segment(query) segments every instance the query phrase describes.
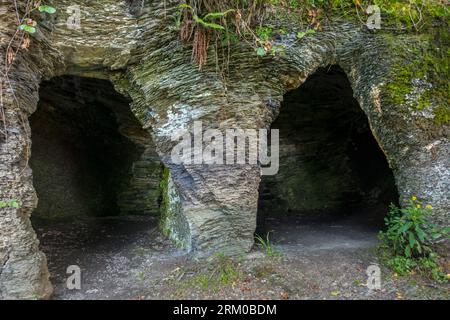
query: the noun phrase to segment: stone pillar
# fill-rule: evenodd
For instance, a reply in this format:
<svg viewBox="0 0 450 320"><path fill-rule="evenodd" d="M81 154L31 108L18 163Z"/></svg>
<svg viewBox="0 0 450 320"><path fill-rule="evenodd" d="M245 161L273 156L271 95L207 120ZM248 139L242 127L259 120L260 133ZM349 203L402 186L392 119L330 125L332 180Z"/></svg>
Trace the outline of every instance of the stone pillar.
<svg viewBox="0 0 450 320"><path fill-rule="evenodd" d="M30 215L38 202L33 188L31 171L28 166L28 159L30 152L31 142L26 110L35 107L37 100L37 83L23 81L15 89L15 99L10 91L3 95L4 106L6 114L6 122L7 136L0 137L0 200L7 203L6 207L0 208L0 299L29 299L48 298L53 290L49 280L49 275L45 256L38 248L39 243L30 221Z"/></svg>
<svg viewBox="0 0 450 320"><path fill-rule="evenodd" d="M256 226L258 187L260 179L260 170L258 166L244 165L226 166L228 165L206 166L202 165L176 166L171 165L170 177L168 181L166 215L163 219L163 227L168 235L186 248L206 254L211 254L215 252L222 252L228 254L238 254L249 251L253 244L253 236Z"/></svg>

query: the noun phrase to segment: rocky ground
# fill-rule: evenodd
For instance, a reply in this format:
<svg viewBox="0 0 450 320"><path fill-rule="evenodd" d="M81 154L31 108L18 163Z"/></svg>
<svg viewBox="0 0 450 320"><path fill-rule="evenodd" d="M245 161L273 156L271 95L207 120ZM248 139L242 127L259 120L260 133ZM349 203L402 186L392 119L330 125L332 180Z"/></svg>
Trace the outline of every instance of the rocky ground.
<svg viewBox="0 0 450 320"><path fill-rule="evenodd" d="M274 252L268 255L266 250L257 246L252 252L230 259L218 253L210 258L201 258L186 254L174 246L157 231L156 222L147 217L129 216L125 217L80 219L73 221L50 222L43 220L33 220L34 225L41 240L41 249L46 252L55 289L53 299L274 299L450 299L450 286L436 283L418 276L400 277L382 266L382 286L380 290L369 290L366 285L367 279L366 271L368 266L378 263L376 227L369 228L360 221L343 218L338 221L323 219L319 221L306 221L302 219L268 219L265 228L269 230ZM82 272L82 290L67 290L66 285L66 268L70 265L79 265Z"/></svg>

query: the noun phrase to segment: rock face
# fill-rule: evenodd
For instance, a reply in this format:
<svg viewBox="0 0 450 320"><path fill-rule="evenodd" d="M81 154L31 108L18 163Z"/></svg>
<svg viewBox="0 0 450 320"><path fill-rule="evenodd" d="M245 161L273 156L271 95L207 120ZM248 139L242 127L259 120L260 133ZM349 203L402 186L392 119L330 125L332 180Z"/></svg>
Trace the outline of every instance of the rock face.
<svg viewBox="0 0 450 320"><path fill-rule="evenodd" d="M247 251L252 247L256 222L260 168L256 165L179 165L171 160L171 151L176 142L170 138L182 129L192 129L193 122L201 119L204 129L215 128L223 131L230 128L260 129L269 127L277 116L285 93L298 87L320 67L339 65L348 76L355 98L367 117L371 129L393 172L402 204L413 194L434 206L434 221L447 226L450 209L450 152L448 106L428 97L436 90L443 91L442 83L422 72L398 69L417 60L417 51L404 49L428 50L431 59L441 54L431 51L433 37L406 35L388 36L381 33L371 33L352 23L335 22L313 36L297 40L294 33L288 33L279 40L287 48L284 56L258 58L252 49L240 44L230 48L230 63L225 77L216 71L216 62L211 61L200 71L190 62L191 51L180 44L177 31L169 27L173 22L178 3L158 1L146 2L141 11L135 5L131 11L125 1L105 1L97 2L61 0L54 4L59 10L55 17L41 16L39 27L28 50L20 50L9 76L10 81L2 81L4 116L0 118L0 125L6 129L6 135L0 135L0 200L17 199L21 206L0 208L0 299L29 298L46 298L52 293L44 254L39 251L37 238L30 223L30 215L38 204L29 163L31 139L28 117L37 109L39 84L44 80L63 75L73 75L110 80L118 92L131 100L131 109L142 126L152 137L158 155L171 174L166 174L165 190L163 230L180 244L192 250L205 254L219 250L231 253ZM16 28L15 13L8 2L0 5L0 61L5 61L6 48ZM70 15L64 8L79 4L81 11L81 29L68 28L66 22Z"/></svg>

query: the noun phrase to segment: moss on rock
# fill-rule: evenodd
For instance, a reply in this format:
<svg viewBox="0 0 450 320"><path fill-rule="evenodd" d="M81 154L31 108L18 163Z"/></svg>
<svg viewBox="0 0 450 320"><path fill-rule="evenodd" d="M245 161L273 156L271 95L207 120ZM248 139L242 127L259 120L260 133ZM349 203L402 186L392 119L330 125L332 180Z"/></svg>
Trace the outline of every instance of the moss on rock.
<svg viewBox="0 0 450 320"><path fill-rule="evenodd" d="M189 249L190 245L189 238L190 240L189 227L185 217L181 213L181 203L171 178L170 171L167 167L164 167L162 171L162 176L160 184L160 188L161 198L159 227L162 233L171 239L176 246Z"/></svg>
<svg viewBox="0 0 450 320"><path fill-rule="evenodd" d="M387 35L384 36L393 60L384 89L386 94L385 100L388 104L403 107L402 111L409 112L428 111L436 124L444 124L450 122L450 106L448 92L450 92L450 86L447 80L449 72L448 56L449 52L448 43L448 36L439 30L434 34L408 36L408 41L399 41L398 37Z"/></svg>

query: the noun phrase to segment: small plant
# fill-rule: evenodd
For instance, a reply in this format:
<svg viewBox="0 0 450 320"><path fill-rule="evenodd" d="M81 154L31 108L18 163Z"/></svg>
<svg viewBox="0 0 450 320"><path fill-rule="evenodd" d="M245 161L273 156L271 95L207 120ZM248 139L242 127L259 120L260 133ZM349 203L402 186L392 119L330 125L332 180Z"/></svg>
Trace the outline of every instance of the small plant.
<svg viewBox="0 0 450 320"><path fill-rule="evenodd" d="M181 38L184 43L192 41L192 57L197 63L200 69L206 64L207 58L207 53L212 37L216 39L221 38L224 33L228 39L229 30L226 27L226 16L235 11L235 9L228 9L223 11L213 12L209 12L201 16L197 7L186 3L184 3L179 5L179 13L176 24L177 27L180 31Z"/></svg>
<svg viewBox="0 0 450 320"><path fill-rule="evenodd" d="M302 32L298 32L296 35L297 39L301 39L308 35L310 35L316 33L316 30L314 29L307 29L306 31Z"/></svg>
<svg viewBox="0 0 450 320"><path fill-rule="evenodd" d="M214 257L215 263L217 265L216 270L218 275L217 277L218 281L221 285L227 286L239 281L241 277L241 273L236 269L235 264L233 260L222 253L219 253ZM213 276L214 274L216 272L213 272Z"/></svg>
<svg viewBox="0 0 450 320"><path fill-rule="evenodd" d="M449 236L449 228L440 228L428 220L429 216L432 212L432 205L424 205L413 195L408 206L401 209L391 203L389 215L385 220L387 228L385 232L380 232L379 236L382 241L382 247L384 249L384 259L387 265L398 274L402 275L418 273L422 275L427 276L439 282L444 282L448 280L446 275L439 266L438 260L439 258L432 248L433 243Z"/></svg>
<svg viewBox="0 0 450 320"><path fill-rule="evenodd" d="M410 258L400 255L395 255L390 251L388 247L382 247L384 250L382 256L384 263L398 275L403 276L408 275L412 275L417 273L421 275L432 279L440 283L444 283L448 281L448 275L444 273L438 262L439 256L435 253L430 253L428 257L414 258Z"/></svg>
<svg viewBox="0 0 450 320"><path fill-rule="evenodd" d="M270 239L270 232L268 232L265 238L264 238L259 235L255 235L255 239L258 245L262 247L265 251L267 255L267 256L272 257L278 254L278 252L275 247L271 244Z"/></svg>
<svg viewBox="0 0 450 320"><path fill-rule="evenodd" d="M400 209L391 203L389 215L385 220L387 231L380 232L380 238L392 247L394 254L398 255L402 255L406 257L421 257L428 256L432 251L430 247L432 243L449 235L449 228L440 228L428 220L429 216L432 212L432 205L423 206L415 196L411 198L410 203L407 207Z"/></svg>
<svg viewBox="0 0 450 320"><path fill-rule="evenodd" d="M0 200L0 209L7 207L9 207L16 208L16 209L20 207L20 206L17 200L13 199L8 201Z"/></svg>
<svg viewBox="0 0 450 320"><path fill-rule="evenodd" d="M233 286L241 281L243 277L243 273L236 267L236 261L227 256L223 253L220 252L215 254L209 262L206 269L202 272L196 275L184 283L183 287L192 287L190 286L198 287L205 290L210 290L217 291L224 287Z"/></svg>
<svg viewBox="0 0 450 320"><path fill-rule="evenodd" d="M140 271L138 274L138 279L139 277L140 281L144 281L146 276L145 277L145 273L144 271Z"/></svg>
<svg viewBox="0 0 450 320"><path fill-rule="evenodd" d="M272 28L267 26L261 26L256 29L255 34L255 40L256 46L255 50L257 55L260 57L266 56L268 54L274 56L280 53L283 53L285 49L285 45L278 45L274 44L274 32Z"/></svg>
<svg viewBox="0 0 450 320"><path fill-rule="evenodd" d="M204 26L202 27L209 28L219 30L225 30L225 27L218 23L212 22L214 21L225 17L227 14L236 11L233 9L229 9L223 12L212 12L208 13L201 18L196 14L196 10L191 6L187 4L180 4L179 7L180 11L185 9L190 11L192 15L193 20L199 25Z"/></svg>
<svg viewBox="0 0 450 320"><path fill-rule="evenodd" d="M20 25L19 24L19 29L29 33L34 33L36 32L36 28L37 22L30 18L24 18ZM34 8L28 12L28 15L32 12L37 9L39 12L52 14L56 12L56 8L46 5L39 5Z"/></svg>

